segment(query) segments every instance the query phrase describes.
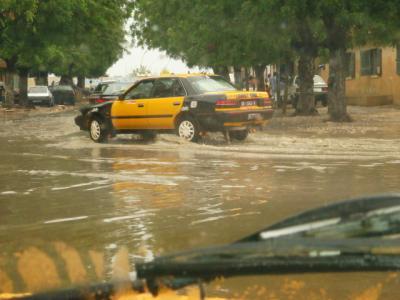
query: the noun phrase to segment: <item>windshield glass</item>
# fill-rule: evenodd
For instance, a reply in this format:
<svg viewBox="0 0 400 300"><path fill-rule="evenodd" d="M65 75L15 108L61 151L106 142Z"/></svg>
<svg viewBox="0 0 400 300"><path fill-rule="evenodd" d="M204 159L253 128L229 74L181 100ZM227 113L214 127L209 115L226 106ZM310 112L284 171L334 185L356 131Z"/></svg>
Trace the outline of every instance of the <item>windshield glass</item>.
<svg viewBox="0 0 400 300"><path fill-rule="evenodd" d="M112 95L113 94L120 94L123 92L133 84L131 83L126 83L121 82L117 83L112 83L104 86L106 87L102 88L101 92L104 94Z"/></svg>
<svg viewBox="0 0 400 300"><path fill-rule="evenodd" d="M388 205L387 193L400 193L400 0L369 1L357 0L306 0L0 0L0 300L50 291L83 289L62 299L71 299L78 295L92 299L131 300L119 288L145 285L142 290L148 292L131 299L153 299L151 292L160 294L154 299L261 300L398 300L400 279L400 204ZM351 205L352 200L376 195L365 212L362 205ZM346 202L333 210L328 206L341 201Z"/></svg>
<svg viewBox="0 0 400 300"><path fill-rule="evenodd" d="M47 93L48 90L47 87L40 86L37 86L29 88L29 92L32 93Z"/></svg>
<svg viewBox="0 0 400 300"><path fill-rule="evenodd" d="M202 93L212 92L227 91L235 91L236 89L235 87L221 77L197 76L199 77L188 77L188 80L197 93L201 94Z"/></svg>

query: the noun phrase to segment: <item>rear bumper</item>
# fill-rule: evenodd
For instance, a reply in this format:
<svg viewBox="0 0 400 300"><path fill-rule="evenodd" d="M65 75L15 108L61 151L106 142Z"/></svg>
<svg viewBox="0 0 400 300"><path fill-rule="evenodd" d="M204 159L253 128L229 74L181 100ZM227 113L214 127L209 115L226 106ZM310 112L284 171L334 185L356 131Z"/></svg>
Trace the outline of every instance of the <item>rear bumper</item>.
<svg viewBox="0 0 400 300"><path fill-rule="evenodd" d="M53 100L49 97L31 97L27 99L29 100L28 101L33 104L50 104L52 101Z"/></svg>
<svg viewBox="0 0 400 300"><path fill-rule="evenodd" d="M261 110L235 111L225 111L227 112L218 111L212 114L198 116L198 120L201 126L204 130L211 131L217 131L229 129L234 129L256 127L265 124L267 120L271 118L273 114L273 109L259 109Z"/></svg>

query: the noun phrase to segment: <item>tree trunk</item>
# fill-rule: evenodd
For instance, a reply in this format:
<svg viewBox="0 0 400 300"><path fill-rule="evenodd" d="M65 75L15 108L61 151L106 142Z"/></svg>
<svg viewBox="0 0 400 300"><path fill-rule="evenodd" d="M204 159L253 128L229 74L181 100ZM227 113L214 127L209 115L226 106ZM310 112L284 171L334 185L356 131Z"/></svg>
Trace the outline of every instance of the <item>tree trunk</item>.
<svg viewBox="0 0 400 300"><path fill-rule="evenodd" d="M18 69L19 81L19 103L20 105L25 107L28 106L28 69L26 68L20 68Z"/></svg>
<svg viewBox="0 0 400 300"><path fill-rule="evenodd" d="M11 108L14 104L14 79L15 71L11 65L10 67L7 63L7 67L5 75L5 99L4 103L6 108Z"/></svg>
<svg viewBox="0 0 400 300"><path fill-rule="evenodd" d="M345 49L340 49L335 51L331 51L329 65L328 93L328 112L330 120L338 122L345 122L352 121L350 117L347 113L346 92L345 77L346 79L345 70Z"/></svg>
<svg viewBox="0 0 400 300"><path fill-rule="evenodd" d="M299 100L297 104L296 111L296 115L313 115L317 113L317 111L315 108L315 101L313 87L314 87L314 83L313 79L315 70L314 62L314 58L310 56L306 55L301 55L299 59L299 81L300 79L299 88L300 92L299 96Z"/></svg>
<svg viewBox="0 0 400 300"><path fill-rule="evenodd" d="M290 82L289 77L289 73L286 67L284 77L284 95L282 105L282 114L284 115L286 114L286 110L288 97L288 91Z"/></svg>
<svg viewBox="0 0 400 300"><path fill-rule="evenodd" d="M276 97L275 102L278 108L282 106L281 100L281 67L280 63L278 63L276 75L275 80L276 78L275 86L276 92Z"/></svg>
<svg viewBox="0 0 400 300"><path fill-rule="evenodd" d="M249 91L250 87L249 78L249 69L246 67L244 71L246 72L244 72L245 76L244 74L245 78L244 76L245 83L245 87L246 91Z"/></svg>
<svg viewBox="0 0 400 300"><path fill-rule="evenodd" d="M78 75L77 80L77 86L82 89L85 89L85 76L81 75Z"/></svg>
<svg viewBox="0 0 400 300"><path fill-rule="evenodd" d="M48 72L46 71L39 71L38 73L37 71L36 78L36 85L44 85L48 86Z"/></svg>
<svg viewBox="0 0 400 300"><path fill-rule="evenodd" d="M62 75L60 79L60 83L58 84L63 85L71 85L72 87L73 83L73 80L71 76L67 75Z"/></svg>
<svg viewBox="0 0 400 300"><path fill-rule="evenodd" d="M265 74L264 76L266 65L262 64L263 65L258 65L254 67L256 75L257 83L257 90L260 91L265 91Z"/></svg>
<svg viewBox="0 0 400 300"><path fill-rule="evenodd" d="M235 66L234 66L234 76L235 86L240 89L242 90L243 89L242 76L241 71L241 67Z"/></svg>
<svg viewBox="0 0 400 300"><path fill-rule="evenodd" d="M227 66L222 66L224 67L213 67L214 74L219 75L223 77L228 81L230 82L229 69Z"/></svg>

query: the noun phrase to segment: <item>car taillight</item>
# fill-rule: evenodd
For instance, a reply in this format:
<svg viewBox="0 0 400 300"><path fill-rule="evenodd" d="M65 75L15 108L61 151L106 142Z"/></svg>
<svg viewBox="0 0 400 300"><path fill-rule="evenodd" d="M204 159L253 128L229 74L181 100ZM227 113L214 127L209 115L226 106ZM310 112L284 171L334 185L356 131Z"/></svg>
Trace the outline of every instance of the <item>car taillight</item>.
<svg viewBox="0 0 400 300"><path fill-rule="evenodd" d="M102 103L107 101L107 100L99 98L100 99L96 99L95 102L96 103Z"/></svg>
<svg viewBox="0 0 400 300"><path fill-rule="evenodd" d="M238 107L240 106L240 102L233 100L228 100L224 99L226 100L217 100L215 104L216 106L216 108L227 108Z"/></svg>
<svg viewBox="0 0 400 300"><path fill-rule="evenodd" d="M259 105L262 106L271 106L271 99L268 97L264 97L266 98L260 98Z"/></svg>

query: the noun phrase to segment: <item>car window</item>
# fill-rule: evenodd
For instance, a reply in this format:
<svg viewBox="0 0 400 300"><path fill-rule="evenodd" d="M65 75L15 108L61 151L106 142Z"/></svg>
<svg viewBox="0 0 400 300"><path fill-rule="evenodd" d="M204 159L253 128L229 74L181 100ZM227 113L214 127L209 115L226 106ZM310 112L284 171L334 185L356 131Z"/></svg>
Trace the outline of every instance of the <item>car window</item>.
<svg viewBox="0 0 400 300"><path fill-rule="evenodd" d="M200 94L203 93L211 92L226 91L235 91L236 89L235 87L221 77L215 76L211 77L207 76L193 76L195 77L191 77L187 78L192 87L195 91L196 92Z"/></svg>
<svg viewBox="0 0 400 300"><path fill-rule="evenodd" d="M69 91L73 92L73 88L70 86L66 86L67 85L63 86L56 86L50 87L50 90L53 91Z"/></svg>
<svg viewBox="0 0 400 300"><path fill-rule="evenodd" d="M107 88L110 83L101 83L97 85L94 91L96 93L101 93Z"/></svg>
<svg viewBox="0 0 400 300"><path fill-rule="evenodd" d="M47 92L47 88L42 86L37 86L33 87L30 87L29 90L30 93L45 93Z"/></svg>
<svg viewBox="0 0 400 300"><path fill-rule="evenodd" d="M122 82L115 82L117 83L112 83L106 86L107 87L103 89L102 93L104 94L111 95L120 94L124 92L131 84L132 83Z"/></svg>
<svg viewBox="0 0 400 300"><path fill-rule="evenodd" d="M182 85L179 80L180 79L174 78L163 78L155 81L152 97L156 98L173 97L181 96L185 96L185 91Z"/></svg>
<svg viewBox="0 0 400 300"><path fill-rule="evenodd" d="M147 80L141 82L130 90L125 96L124 99L143 99L150 98L154 85L154 80Z"/></svg>

